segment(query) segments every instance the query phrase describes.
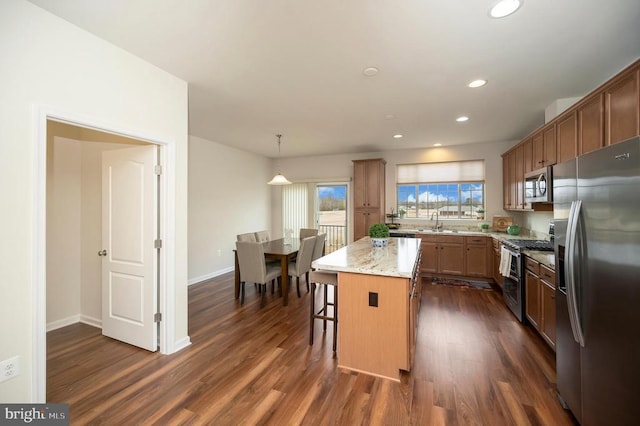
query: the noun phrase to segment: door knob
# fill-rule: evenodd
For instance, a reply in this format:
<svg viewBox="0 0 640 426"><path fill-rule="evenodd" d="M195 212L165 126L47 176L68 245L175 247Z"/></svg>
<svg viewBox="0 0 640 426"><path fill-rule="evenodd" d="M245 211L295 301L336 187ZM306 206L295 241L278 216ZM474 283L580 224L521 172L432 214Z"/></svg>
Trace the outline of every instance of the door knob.
<svg viewBox="0 0 640 426"><path fill-rule="evenodd" d="M106 256L107 254L107 253L106 249L104 249L98 252L98 256Z"/></svg>

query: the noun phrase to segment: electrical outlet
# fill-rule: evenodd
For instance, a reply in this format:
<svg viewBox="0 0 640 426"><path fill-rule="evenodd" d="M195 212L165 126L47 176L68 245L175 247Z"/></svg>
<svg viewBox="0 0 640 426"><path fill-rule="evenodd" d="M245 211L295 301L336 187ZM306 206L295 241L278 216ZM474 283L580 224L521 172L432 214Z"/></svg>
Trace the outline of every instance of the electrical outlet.
<svg viewBox="0 0 640 426"><path fill-rule="evenodd" d="M0 382L3 382L19 375L20 371L19 355L14 357L0 362Z"/></svg>

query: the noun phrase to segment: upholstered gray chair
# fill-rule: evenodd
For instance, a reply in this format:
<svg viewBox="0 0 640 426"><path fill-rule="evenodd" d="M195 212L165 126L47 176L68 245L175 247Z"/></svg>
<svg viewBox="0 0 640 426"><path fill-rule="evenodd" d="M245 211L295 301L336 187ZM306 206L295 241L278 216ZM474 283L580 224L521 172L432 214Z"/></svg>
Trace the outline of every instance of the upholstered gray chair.
<svg viewBox="0 0 640 426"><path fill-rule="evenodd" d="M310 296L310 330L309 345L313 345L314 333L314 320L319 319L323 321L323 331L326 333L327 321L333 321L333 351L336 352L337 341L338 305L338 291L337 287L338 283L337 272L321 270L311 270L309 278L311 287ZM322 308L316 311L315 302L315 292L316 286L323 286L324 290L323 295L323 301ZM329 301L328 296L328 286L333 286L333 302ZM330 308L331 306L333 315L330 315Z"/></svg>
<svg viewBox="0 0 640 426"><path fill-rule="evenodd" d="M289 263L288 268L289 277L296 277L297 296L301 298L299 284L300 278L302 275L306 275L307 282L309 281L308 274L311 268L311 264L315 243L316 237L309 237L303 239L300 244L300 247L295 261Z"/></svg>
<svg viewBox="0 0 640 426"><path fill-rule="evenodd" d="M326 237L326 233L322 233L317 235L313 253L312 257L312 261L317 259L323 256L324 254Z"/></svg>
<svg viewBox="0 0 640 426"><path fill-rule="evenodd" d="M257 242L266 242L270 240L270 238L269 231L265 230L263 231L261 231L255 232L255 238Z"/></svg>
<svg viewBox="0 0 640 426"><path fill-rule="evenodd" d="M245 286L245 282L249 281L258 284L262 287L262 295L261 306L265 305L266 295L266 284L269 282L281 277L282 273L280 266L266 264L263 245L257 242L251 242L237 241L236 246L240 271L241 289L241 306L244 302Z"/></svg>
<svg viewBox="0 0 640 426"><path fill-rule="evenodd" d="M252 233L248 233L238 234L237 237L237 241L254 242L256 242L256 236L254 232L250 232Z"/></svg>
<svg viewBox="0 0 640 426"><path fill-rule="evenodd" d="M309 228L302 228L300 229L299 238L302 239L313 236L317 236L318 235L318 231L317 229Z"/></svg>

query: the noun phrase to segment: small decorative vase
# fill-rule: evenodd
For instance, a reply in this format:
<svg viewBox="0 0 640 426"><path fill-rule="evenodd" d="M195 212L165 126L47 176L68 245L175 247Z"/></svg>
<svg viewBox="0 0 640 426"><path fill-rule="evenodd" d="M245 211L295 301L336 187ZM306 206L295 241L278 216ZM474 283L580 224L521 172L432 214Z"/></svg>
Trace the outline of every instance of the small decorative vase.
<svg viewBox="0 0 640 426"><path fill-rule="evenodd" d="M373 246L374 247L383 247L387 246L388 242L388 239L386 238L371 238Z"/></svg>
<svg viewBox="0 0 640 426"><path fill-rule="evenodd" d="M519 235L520 231L520 226L515 224L513 225L508 226L507 231L508 234L511 235Z"/></svg>

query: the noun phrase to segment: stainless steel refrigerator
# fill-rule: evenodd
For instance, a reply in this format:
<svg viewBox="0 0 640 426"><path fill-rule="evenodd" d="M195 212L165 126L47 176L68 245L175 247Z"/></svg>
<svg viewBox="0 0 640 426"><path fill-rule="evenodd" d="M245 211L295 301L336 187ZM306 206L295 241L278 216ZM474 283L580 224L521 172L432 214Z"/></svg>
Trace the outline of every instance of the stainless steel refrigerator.
<svg viewBox="0 0 640 426"><path fill-rule="evenodd" d="M556 273L557 334L556 338L557 386L559 396L582 425L640 425L640 136L581 156L574 160L554 166L553 173Z"/></svg>

